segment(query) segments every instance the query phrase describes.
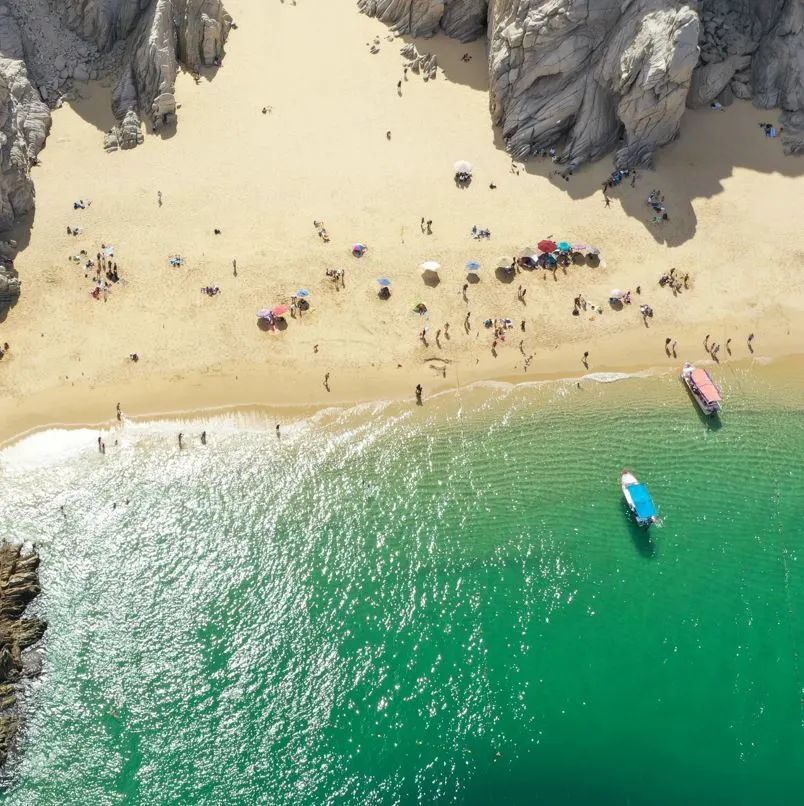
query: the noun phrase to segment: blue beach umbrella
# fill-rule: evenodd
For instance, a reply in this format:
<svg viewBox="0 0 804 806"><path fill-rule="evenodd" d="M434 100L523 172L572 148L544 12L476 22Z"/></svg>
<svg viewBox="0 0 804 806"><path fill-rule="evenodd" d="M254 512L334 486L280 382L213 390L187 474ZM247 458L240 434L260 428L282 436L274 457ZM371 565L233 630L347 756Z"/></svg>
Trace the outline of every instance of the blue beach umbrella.
<svg viewBox="0 0 804 806"><path fill-rule="evenodd" d="M310 294L309 290L305 289L300 289L296 292L296 296L300 298L305 298L310 296Z"/></svg>
<svg viewBox="0 0 804 806"><path fill-rule="evenodd" d="M377 280L378 284L382 287L390 287L392 283L392 281L388 278L386 277L382 277Z"/></svg>
<svg viewBox="0 0 804 806"><path fill-rule="evenodd" d="M558 250L562 252L568 252L572 250L571 243L564 241L558 243Z"/></svg>
<svg viewBox="0 0 804 806"><path fill-rule="evenodd" d="M471 272L475 272L480 269L480 263L475 260L470 260L466 265L466 269Z"/></svg>

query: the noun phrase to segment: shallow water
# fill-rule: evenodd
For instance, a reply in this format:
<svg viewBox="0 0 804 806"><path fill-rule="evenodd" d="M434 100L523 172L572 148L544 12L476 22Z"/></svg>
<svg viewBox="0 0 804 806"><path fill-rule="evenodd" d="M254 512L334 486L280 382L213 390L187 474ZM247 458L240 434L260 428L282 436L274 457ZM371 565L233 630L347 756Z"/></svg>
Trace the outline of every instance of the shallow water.
<svg viewBox="0 0 804 806"><path fill-rule="evenodd" d="M728 403L720 428L708 428L674 378L634 379L614 384L549 384L512 388L497 384L429 401L421 409L393 403L325 413L283 427L281 439L244 418L227 417L204 423L131 425L106 437L107 456L97 454L95 431L49 432L0 454L0 479L8 505L0 515L2 533L40 546L48 632L46 670L30 694L30 725L4 801L9 804L344 803L744 804L792 802L800 797L804 748L804 576L801 558L803 420L793 392L771 396L767 382L740 371L723 380ZM617 484L624 465L649 484L663 522L647 534L629 522ZM183 426L188 444L180 453L174 435ZM203 447L196 436L204 426L211 436Z"/></svg>

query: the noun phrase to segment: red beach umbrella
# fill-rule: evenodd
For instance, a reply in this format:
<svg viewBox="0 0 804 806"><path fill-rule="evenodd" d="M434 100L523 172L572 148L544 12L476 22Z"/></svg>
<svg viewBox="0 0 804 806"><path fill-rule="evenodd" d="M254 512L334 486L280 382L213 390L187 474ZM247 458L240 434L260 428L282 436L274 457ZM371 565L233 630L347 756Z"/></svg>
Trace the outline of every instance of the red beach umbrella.
<svg viewBox="0 0 804 806"><path fill-rule="evenodd" d="M289 307L285 305L278 305L271 310L272 314L277 317L281 317L289 311Z"/></svg>
<svg viewBox="0 0 804 806"><path fill-rule="evenodd" d="M546 253L550 253L554 252L558 249L556 242L549 240L545 239L538 243L538 249L542 252Z"/></svg>

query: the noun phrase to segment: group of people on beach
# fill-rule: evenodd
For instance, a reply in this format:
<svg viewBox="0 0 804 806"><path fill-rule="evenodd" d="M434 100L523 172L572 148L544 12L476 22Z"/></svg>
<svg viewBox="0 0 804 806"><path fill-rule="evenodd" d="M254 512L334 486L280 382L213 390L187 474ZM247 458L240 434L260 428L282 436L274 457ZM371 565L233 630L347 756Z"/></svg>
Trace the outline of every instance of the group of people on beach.
<svg viewBox="0 0 804 806"><path fill-rule="evenodd" d="M690 276L687 271L682 275L677 275L677 271L674 266L669 272L661 275L658 282L661 287L668 287L673 290L674 294L678 294L684 289L689 289Z"/></svg>

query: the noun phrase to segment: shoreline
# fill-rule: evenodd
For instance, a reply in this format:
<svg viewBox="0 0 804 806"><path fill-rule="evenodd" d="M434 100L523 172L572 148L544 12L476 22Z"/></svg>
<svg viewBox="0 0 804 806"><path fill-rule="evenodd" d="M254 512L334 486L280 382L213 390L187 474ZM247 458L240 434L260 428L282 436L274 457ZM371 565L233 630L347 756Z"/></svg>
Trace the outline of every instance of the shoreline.
<svg viewBox="0 0 804 806"><path fill-rule="evenodd" d="M804 164L788 157L756 127L768 114L739 101L722 113L687 111L679 138L662 150L657 167L618 187L605 207L600 188L611 167L606 161L585 167L564 183L549 160L512 161L489 118L485 46L438 38L416 44L439 55L438 81L403 74L402 40L347 1L267 7L231 0L238 27L228 46L224 68L199 83L180 73L175 87L183 109L176 137L151 136L130 152L103 153L99 109L108 110L108 81L79 86L75 100L54 111L52 132L36 171L37 207L29 241L16 258L24 293L0 324L0 342L12 345L0 363L0 447L50 427L114 427L116 403L128 418L145 419L252 408L289 415L382 400L413 400L417 383L426 397L480 382L538 382L606 373L677 372L684 361L709 363L704 337L723 345L722 366L751 358L745 338L756 332L754 361L785 362L804 353L804 292L799 271L804 252L791 241ZM602 251L601 265L503 275L494 270L502 258L551 237L594 245ZM267 333L257 325L256 311L288 302L303 288L311 306L282 332ZM83 260L109 247L121 272L105 298L91 297L94 281ZM657 187L667 197L668 224L652 225L645 198ZM457 159L471 160L475 177L469 188L455 188L453 166ZM606 303L613 289L634 290L634 303L614 312ZM510 319L504 342L481 325L485 319ZM438 282L425 282L418 267L430 259L442 264ZM674 291L658 282L673 268L690 283ZM313 58L289 73L301 36ZM752 245L757 240L779 246L762 266ZM377 298L380 277L393 280L391 299ZM469 260L481 262L479 278L470 283L464 268ZM312 224L324 220L332 241L323 242ZM656 317L642 323L639 303L650 305ZM327 279L332 268L346 271L340 286ZM260 75L287 75L283 82L253 82ZM472 227L488 229L494 238L473 239ZM369 244L363 258L352 257L353 243ZM676 357L665 353L665 339L678 343ZM571 315L580 296L591 306ZM221 289L213 298L198 291L211 286ZM379 37L380 53L367 47ZM433 218L432 233L420 222Z"/></svg>
<svg viewBox="0 0 804 806"><path fill-rule="evenodd" d="M190 422L227 415L255 415L264 421L266 429L277 421L282 424L315 415L330 409L342 410L365 405L416 402L405 372L392 383L386 377L382 386L369 384L362 377L356 394L330 396L325 394L311 400L305 388L291 390L270 399L255 392L262 383L258 368L252 368L253 375L199 373L177 380L164 378L154 379L146 386L135 382L126 387L94 387L89 390L81 386L60 394L58 420L49 418L45 412L51 405L53 389L27 398L10 412L8 404L1 406L0 451L37 434L52 430L96 429L101 431L112 430L128 423L148 423L174 420ZM517 375L504 372L493 374L477 373L459 384L435 380L425 392L425 400L480 389L485 385L500 384L516 388L554 384L604 384L632 379L663 378L676 372L684 360L680 359L660 364L590 366L589 370L573 374L569 367ZM790 353L777 358L760 355L732 359L720 364L721 371L749 370L757 365L777 383L784 379L797 385L804 376L804 353ZM708 359L696 362L714 370L717 378L719 365ZM238 383L245 394L239 399L232 396L232 383ZM116 402L121 402L122 421L116 420ZM358 369L354 379L364 374Z"/></svg>

